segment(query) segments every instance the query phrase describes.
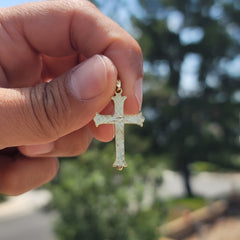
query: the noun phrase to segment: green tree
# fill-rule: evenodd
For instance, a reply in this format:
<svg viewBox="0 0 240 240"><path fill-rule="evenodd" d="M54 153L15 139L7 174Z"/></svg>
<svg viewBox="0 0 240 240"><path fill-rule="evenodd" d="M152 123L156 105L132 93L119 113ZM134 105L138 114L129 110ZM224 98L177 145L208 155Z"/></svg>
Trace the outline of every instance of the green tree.
<svg viewBox="0 0 240 240"><path fill-rule="evenodd" d="M239 157L240 150L239 143L240 77L240 2L236 0L223 1L219 0L138 0L142 7L142 18L133 18L134 24L139 30L139 41L144 53L146 75L144 107L144 112L147 119L142 135L151 142L150 147L141 152L147 155L152 153L158 156L166 156L169 160L169 166L182 174L185 184L186 192L189 196L193 195L190 183L191 169L192 164L198 162L209 162L219 168L227 170L240 170Z"/></svg>
<svg viewBox="0 0 240 240"><path fill-rule="evenodd" d="M59 240L78 240L82 239L93 240L120 240L124 239L129 240L150 240L157 239L159 234L156 229L160 224L163 218L164 214L161 203L157 196L157 190L161 179L159 179L159 167L149 168L143 170L144 159L139 155L131 156L128 162L128 168L118 173L116 169L111 168L111 160L114 156L113 147L113 143L99 149L96 146L85 154L77 158L66 159L61 162L61 166L60 173L57 180L57 184L49 187L53 193L53 204L60 214L60 219L56 230Z"/></svg>

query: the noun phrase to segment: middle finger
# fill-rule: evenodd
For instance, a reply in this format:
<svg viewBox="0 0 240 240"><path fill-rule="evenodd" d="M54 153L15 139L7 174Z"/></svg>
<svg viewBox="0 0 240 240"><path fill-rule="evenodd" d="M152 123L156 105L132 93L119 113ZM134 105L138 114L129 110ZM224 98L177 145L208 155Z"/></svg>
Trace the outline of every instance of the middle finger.
<svg viewBox="0 0 240 240"><path fill-rule="evenodd" d="M41 156L44 157L65 157L76 156L86 151L90 144L92 140L92 135L88 129L88 127L85 127L64 136L53 142L48 143L40 145L34 145L22 146L18 147L19 151L26 156L31 157Z"/></svg>

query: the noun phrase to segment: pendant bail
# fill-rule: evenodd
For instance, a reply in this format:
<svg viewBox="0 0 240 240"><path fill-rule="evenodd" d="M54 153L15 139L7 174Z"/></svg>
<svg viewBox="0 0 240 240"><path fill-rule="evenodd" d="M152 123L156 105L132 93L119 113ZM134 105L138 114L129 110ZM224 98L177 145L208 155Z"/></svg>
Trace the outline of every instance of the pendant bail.
<svg viewBox="0 0 240 240"><path fill-rule="evenodd" d="M127 98L127 96L122 96L122 92L121 81L117 80L115 92L115 96L111 97L114 103L114 114L112 115L103 115L96 113L94 120L96 127L103 124L111 124L115 125L115 138L116 154L116 158L113 164L113 167L115 167L119 170L123 170L123 167L127 167L127 164L125 160L125 156L124 154L125 150L124 141L124 125L127 124L138 124L136 125L142 126L144 121L144 116L143 118L142 113L129 115L125 115L124 112L124 103Z"/></svg>
<svg viewBox="0 0 240 240"><path fill-rule="evenodd" d="M122 93L121 82L120 80L117 80L116 88L115 92L118 93Z"/></svg>

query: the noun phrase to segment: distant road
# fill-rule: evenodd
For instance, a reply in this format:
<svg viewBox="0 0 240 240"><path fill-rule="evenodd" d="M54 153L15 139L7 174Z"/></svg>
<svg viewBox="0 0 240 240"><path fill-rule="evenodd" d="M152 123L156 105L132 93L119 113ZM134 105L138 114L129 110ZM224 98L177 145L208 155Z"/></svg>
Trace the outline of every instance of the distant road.
<svg viewBox="0 0 240 240"><path fill-rule="evenodd" d="M192 176L191 179L191 183L193 191L196 195L202 196L206 198L214 199L223 197L233 193L240 193L240 173L216 173L202 172ZM163 198L180 197L184 195L184 186L182 177L178 173L171 171L167 170L163 172L163 183L159 189L159 195Z"/></svg>
<svg viewBox="0 0 240 240"><path fill-rule="evenodd" d="M45 213L38 211L31 213L27 215L16 218L9 219L5 221L0 221L0 240L54 240L56 239L53 232L53 224L54 218L53 214Z"/></svg>

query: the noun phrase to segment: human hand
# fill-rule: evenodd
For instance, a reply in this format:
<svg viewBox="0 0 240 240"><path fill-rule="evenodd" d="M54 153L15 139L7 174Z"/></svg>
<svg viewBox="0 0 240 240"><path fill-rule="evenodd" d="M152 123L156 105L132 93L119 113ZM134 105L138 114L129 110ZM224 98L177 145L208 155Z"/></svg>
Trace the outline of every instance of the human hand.
<svg viewBox="0 0 240 240"><path fill-rule="evenodd" d="M57 172L58 164L56 157L63 156L73 156L85 152L93 137L101 141L110 141L113 137L113 129L111 125L95 128L92 120L96 112L110 113L112 109L110 101L115 89L117 78L121 79L123 92L128 98L125 104L125 113L134 114L140 110L142 99L142 56L141 51L136 41L115 23L105 16L93 5L89 2L84 0L60 0L56 1L37 2L0 10L0 113L0 176L0 192L5 194L16 195L37 187L51 180Z"/></svg>

